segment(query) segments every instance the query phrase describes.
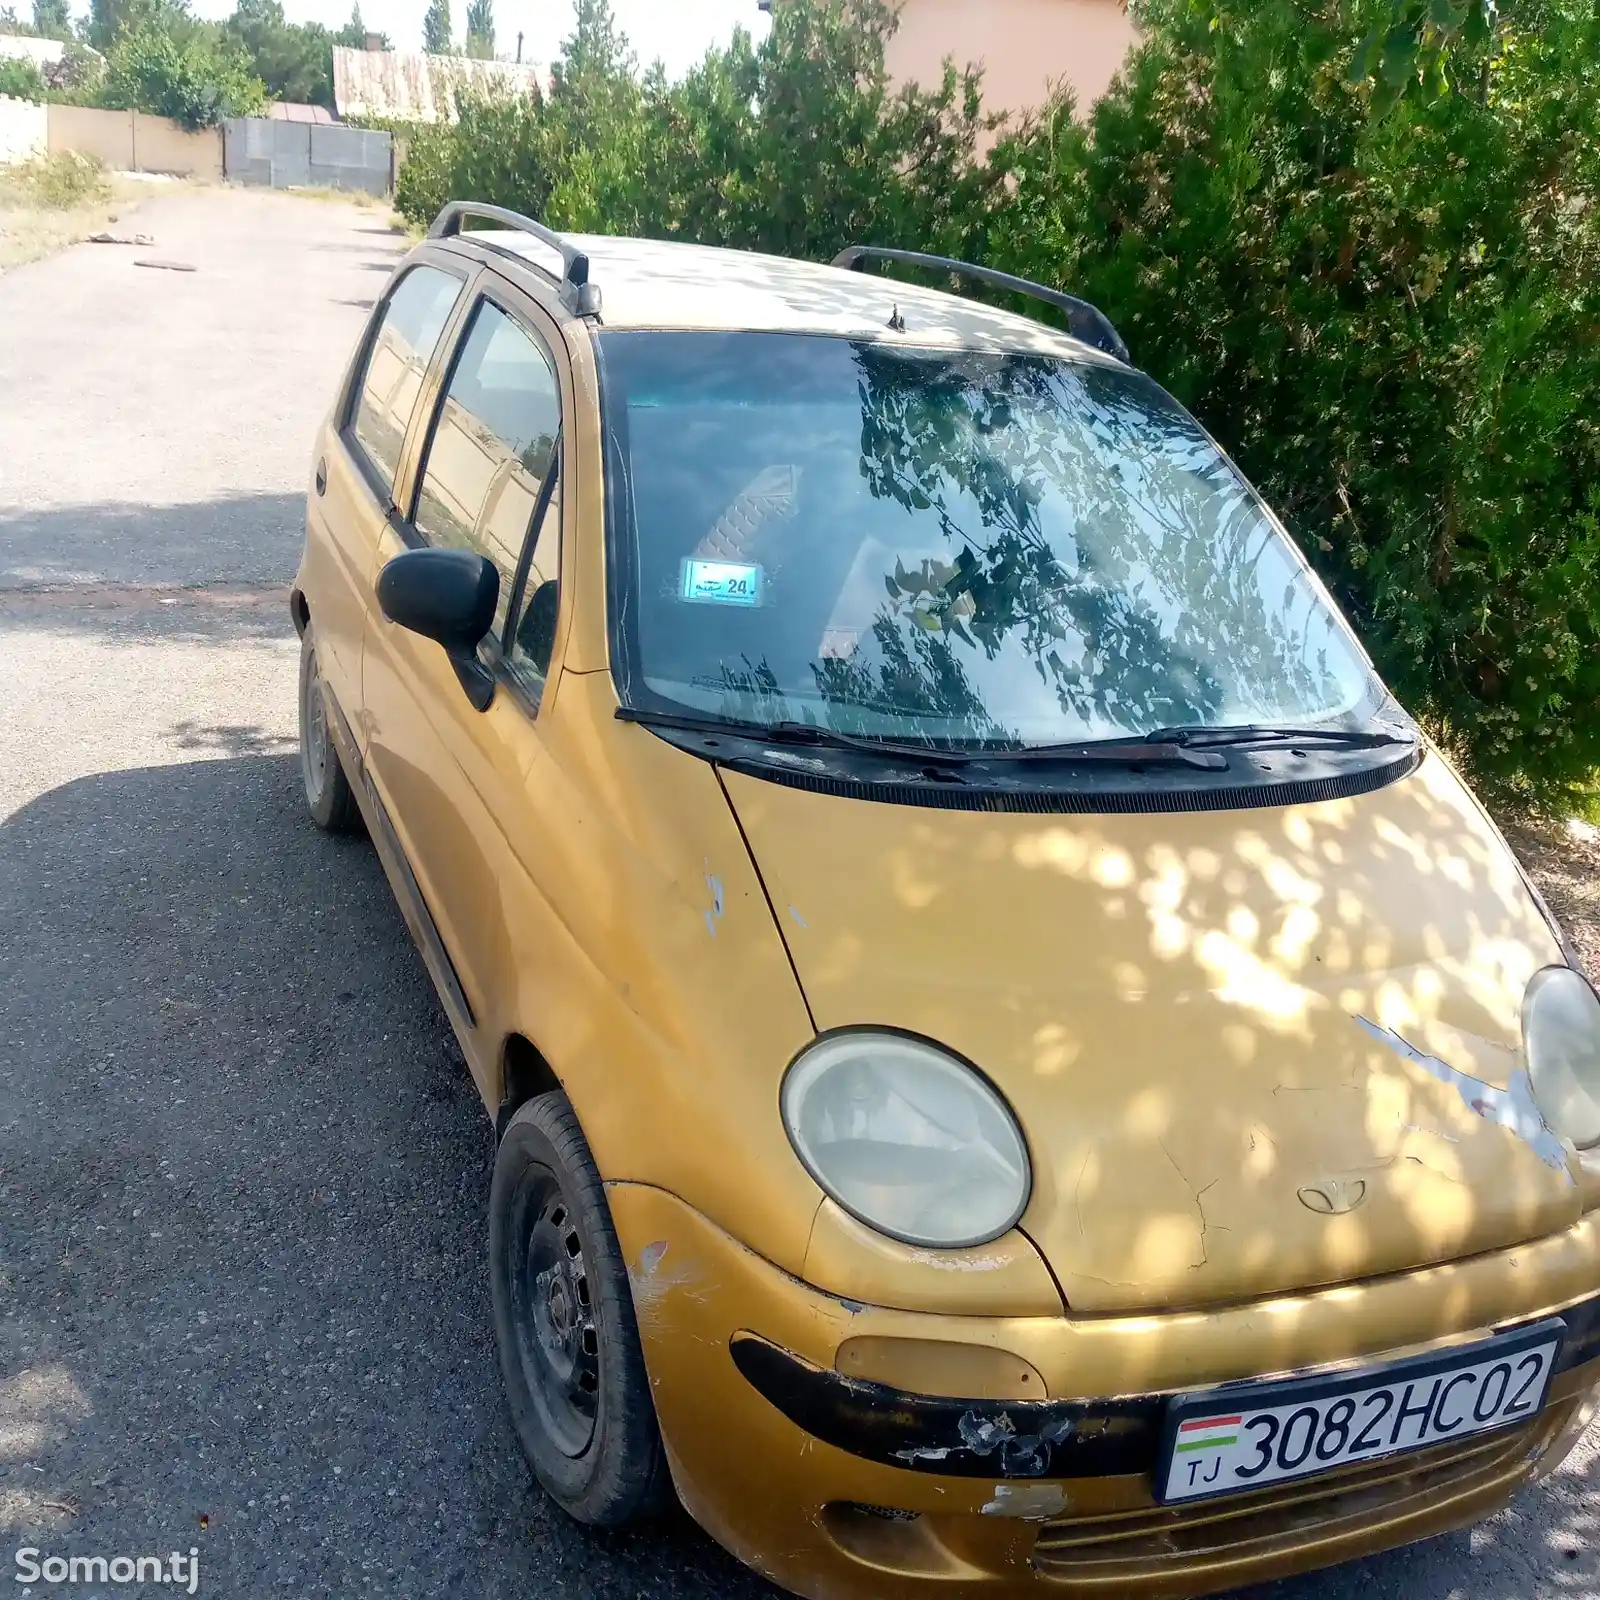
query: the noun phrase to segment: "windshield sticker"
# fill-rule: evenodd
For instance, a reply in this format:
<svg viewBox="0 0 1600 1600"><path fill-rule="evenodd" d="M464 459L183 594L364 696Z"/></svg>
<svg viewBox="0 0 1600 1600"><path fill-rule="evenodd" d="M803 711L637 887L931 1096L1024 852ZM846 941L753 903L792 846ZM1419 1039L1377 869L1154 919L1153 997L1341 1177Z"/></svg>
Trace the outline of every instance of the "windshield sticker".
<svg viewBox="0 0 1600 1600"><path fill-rule="evenodd" d="M680 595L682 600L751 607L760 606L763 572L759 565L689 558L683 562Z"/></svg>

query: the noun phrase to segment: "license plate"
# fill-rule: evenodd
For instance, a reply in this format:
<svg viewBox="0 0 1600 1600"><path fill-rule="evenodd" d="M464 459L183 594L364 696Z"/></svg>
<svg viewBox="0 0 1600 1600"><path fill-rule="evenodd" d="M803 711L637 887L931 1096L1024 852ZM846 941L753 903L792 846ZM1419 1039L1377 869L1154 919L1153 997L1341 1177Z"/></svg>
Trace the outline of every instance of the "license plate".
<svg viewBox="0 0 1600 1600"><path fill-rule="evenodd" d="M1155 1481L1159 1501L1173 1503L1247 1490L1527 1422L1541 1410L1566 1325L1559 1318L1447 1352L1384 1365L1301 1379L1233 1385L1175 1399L1168 1407L1163 1446Z"/></svg>

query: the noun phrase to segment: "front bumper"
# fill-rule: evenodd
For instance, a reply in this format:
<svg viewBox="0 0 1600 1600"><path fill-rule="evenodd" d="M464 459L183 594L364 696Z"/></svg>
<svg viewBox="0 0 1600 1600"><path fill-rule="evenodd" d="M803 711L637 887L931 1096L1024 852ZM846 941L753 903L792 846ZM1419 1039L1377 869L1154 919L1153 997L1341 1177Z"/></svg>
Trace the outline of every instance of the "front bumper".
<svg viewBox="0 0 1600 1600"><path fill-rule="evenodd" d="M1600 1229L1591 1221L1529 1246L1383 1280L1207 1312L1134 1317L976 1318L893 1311L839 1300L792 1279L662 1190L618 1182L607 1190L630 1276L657 1407L679 1495L703 1527L746 1563L803 1596L872 1600L937 1592L954 1600L1032 1594L1192 1596L1314 1568L1478 1520L1566 1450L1600 1379ZM1165 1398L1182 1389L1342 1362L1403 1356L1464 1341L1554 1312L1565 1313L1569 1331L1544 1414L1527 1426L1210 1502L1164 1508L1152 1503L1151 1483ZM942 1399L914 1380L933 1349L992 1358L1003 1351L1049 1398ZM900 1350L909 1382L867 1382L834 1371L839 1350L872 1349L877 1377L891 1376Z"/></svg>

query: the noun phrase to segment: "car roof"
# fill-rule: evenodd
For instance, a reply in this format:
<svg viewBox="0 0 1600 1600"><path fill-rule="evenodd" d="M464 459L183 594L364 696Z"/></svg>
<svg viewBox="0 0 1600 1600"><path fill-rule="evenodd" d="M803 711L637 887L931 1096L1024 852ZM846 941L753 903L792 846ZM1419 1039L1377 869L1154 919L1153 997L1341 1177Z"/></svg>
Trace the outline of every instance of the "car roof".
<svg viewBox="0 0 1600 1600"><path fill-rule="evenodd" d="M876 337L886 334L896 310L906 325L902 335L908 344L1032 351L1074 359L1115 364L1111 358L1054 327L973 300L881 276L744 250L617 236L563 234L563 241L589 256L589 280L600 290L604 329L786 332ZM535 236L515 230L476 229L459 236L464 243L485 245L501 256L520 257L539 270L541 283L562 270L559 253Z"/></svg>

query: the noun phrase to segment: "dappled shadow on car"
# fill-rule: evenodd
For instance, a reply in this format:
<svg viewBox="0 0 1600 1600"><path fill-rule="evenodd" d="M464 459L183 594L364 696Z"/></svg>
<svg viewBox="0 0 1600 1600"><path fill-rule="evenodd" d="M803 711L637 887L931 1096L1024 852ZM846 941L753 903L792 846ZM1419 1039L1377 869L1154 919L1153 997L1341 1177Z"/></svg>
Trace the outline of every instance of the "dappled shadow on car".
<svg viewBox="0 0 1600 1600"><path fill-rule="evenodd" d="M321 834L305 819L296 759L256 754L83 777L29 801L0 826L0 1249L8 1304L0 1331L0 1527L62 1554L200 1546L208 1590L350 1595L380 1573L385 1591L411 1595L534 1592L752 1597L769 1593L678 1516L646 1533L596 1536L575 1528L532 1485L504 1416L487 1299L483 1221L492 1154L491 1128L368 845ZM250 747L252 730L193 728L195 738Z"/></svg>
<svg viewBox="0 0 1600 1600"><path fill-rule="evenodd" d="M1404 1596L1409 1600L1552 1600L1600 1595L1600 1553L1594 1537L1600 1522L1600 1443L1593 1430L1565 1465L1544 1483L1521 1492L1505 1512L1473 1527L1291 1580L1234 1591L1230 1600L1364 1600L1373 1595Z"/></svg>

